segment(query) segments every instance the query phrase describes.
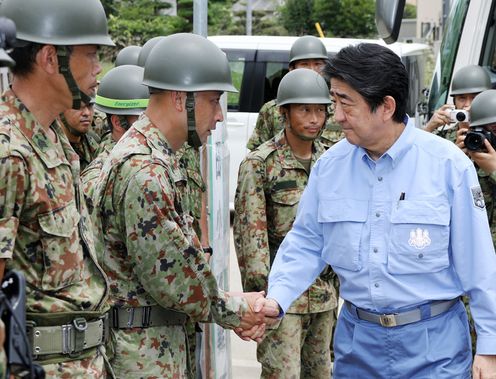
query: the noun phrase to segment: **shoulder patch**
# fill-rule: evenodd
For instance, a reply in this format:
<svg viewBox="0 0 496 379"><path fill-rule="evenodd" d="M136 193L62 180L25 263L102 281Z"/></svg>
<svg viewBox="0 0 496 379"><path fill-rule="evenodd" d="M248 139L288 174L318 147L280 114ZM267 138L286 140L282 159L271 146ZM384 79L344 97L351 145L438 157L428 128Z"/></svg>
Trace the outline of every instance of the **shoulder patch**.
<svg viewBox="0 0 496 379"><path fill-rule="evenodd" d="M480 209L485 209L485 203L483 194L482 190L480 186L473 186L475 187L471 187L471 190L473 201L474 206Z"/></svg>

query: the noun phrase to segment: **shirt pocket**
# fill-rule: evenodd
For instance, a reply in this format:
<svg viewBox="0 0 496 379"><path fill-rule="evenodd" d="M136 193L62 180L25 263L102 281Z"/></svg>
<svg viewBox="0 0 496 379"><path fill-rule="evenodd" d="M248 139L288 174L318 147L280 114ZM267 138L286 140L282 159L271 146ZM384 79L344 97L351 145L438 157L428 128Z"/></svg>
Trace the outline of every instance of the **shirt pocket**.
<svg viewBox="0 0 496 379"><path fill-rule="evenodd" d="M391 217L391 228L388 253L387 270L392 274L409 274L438 272L450 266L448 249L449 243L450 206L447 202L421 201L412 201L404 200L393 206Z"/></svg>
<svg viewBox="0 0 496 379"><path fill-rule="evenodd" d="M272 220L269 220L269 224L272 224L274 228L272 232L283 238L288 233L291 228L295 218L297 209L303 190L296 187L282 190L278 190L270 194L270 200L272 203Z"/></svg>
<svg viewBox="0 0 496 379"><path fill-rule="evenodd" d="M360 271L362 267L360 252L361 239L368 212L368 202L366 201L344 199L332 200L323 199L319 202L318 217L318 222L322 224L323 239L324 243L322 256L324 260L332 266L352 271Z"/></svg>
<svg viewBox="0 0 496 379"><path fill-rule="evenodd" d="M77 229L80 217L79 213L74 203L74 201L64 206L50 212L38 215L38 220L41 230L41 242L43 250L43 265L42 288L45 290L57 290L68 286L83 280L83 268L84 262L83 251L79 239L79 234Z"/></svg>

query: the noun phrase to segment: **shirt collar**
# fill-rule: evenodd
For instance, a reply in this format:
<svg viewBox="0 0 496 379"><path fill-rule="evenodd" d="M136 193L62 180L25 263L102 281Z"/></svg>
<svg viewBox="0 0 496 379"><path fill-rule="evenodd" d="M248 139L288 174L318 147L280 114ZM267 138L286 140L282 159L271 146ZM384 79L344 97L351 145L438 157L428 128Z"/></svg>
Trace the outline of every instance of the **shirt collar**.
<svg viewBox="0 0 496 379"><path fill-rule="evenodd" d="M134 123L133 126L138 132L144 135L147 141L148 146L153 149L157 150L162 153L166 155L172 155L174 154L168 142L165 137L160 131L156 125L154 125L146 115L147 114L142 114L139 119L139 120Z"/></svg>
<svg viewBox="0 0 496 379"><path fill-rule="evenodd" d="M414 131L415 127L412 120L406 116L404 120L407 120L405 129L403 130L401 134L391 147L382 155L381 159L387 157L391 160L392 167L394 168L404 155L409 151L412 146L414 139ZM358 148L361 150L362 158L365 162L372 161L367 152L364 148L360 147Z"/></svg>

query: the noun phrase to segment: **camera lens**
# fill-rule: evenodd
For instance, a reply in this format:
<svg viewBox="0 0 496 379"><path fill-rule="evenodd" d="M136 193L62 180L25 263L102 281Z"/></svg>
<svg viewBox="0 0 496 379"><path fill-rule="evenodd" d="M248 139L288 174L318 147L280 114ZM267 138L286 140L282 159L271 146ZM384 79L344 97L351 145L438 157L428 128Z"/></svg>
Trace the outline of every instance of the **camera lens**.
<svg viewBox="0 0 496 379"><path fill-rule="evenodd" d="M465 139L464 144L467 149L473 151L480 151L484 149L484 141L486 138L484 134L480 132L468 132Z"/></svg>
<svg viewBox="0 0 496 379"><path fill-rule="evenodd" d="M459 120L457 121L462 122L466 120L466 114L463 112L457 112L455 118L456 116L456 120Z"/></svg>

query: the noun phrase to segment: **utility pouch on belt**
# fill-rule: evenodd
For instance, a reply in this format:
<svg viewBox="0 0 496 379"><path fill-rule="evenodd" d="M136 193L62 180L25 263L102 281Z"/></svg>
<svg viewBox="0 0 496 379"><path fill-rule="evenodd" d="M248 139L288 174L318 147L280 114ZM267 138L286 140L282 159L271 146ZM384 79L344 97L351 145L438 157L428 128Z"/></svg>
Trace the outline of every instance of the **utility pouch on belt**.
<svg viewBox="0 0 496 379"><path fill-rule="evenodd" d="M44 314L32 313L27 313L27 323L26 321L28 336L31 342L33 356L38 361L43 361L44 364L49 363L53 363L85 358L88 355L94 355L94 348L106 343L108 335L108 324L107 315L100 312L90 312L65 312Z"/></svg>
<svg viewBox="0 0 496 379"><path fill-rule="evenodd" d="M170 326L185 325L188 319L187 314L164 308L157 305L153 306L137 307L112 307L110 314L110 323L111 327L116 329L139 328L143 328L159 326Z"/></svg>

